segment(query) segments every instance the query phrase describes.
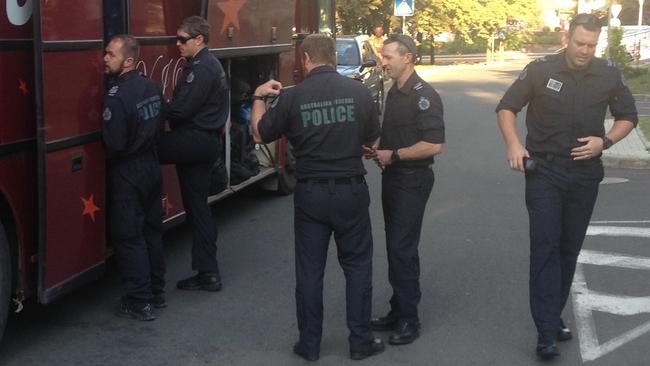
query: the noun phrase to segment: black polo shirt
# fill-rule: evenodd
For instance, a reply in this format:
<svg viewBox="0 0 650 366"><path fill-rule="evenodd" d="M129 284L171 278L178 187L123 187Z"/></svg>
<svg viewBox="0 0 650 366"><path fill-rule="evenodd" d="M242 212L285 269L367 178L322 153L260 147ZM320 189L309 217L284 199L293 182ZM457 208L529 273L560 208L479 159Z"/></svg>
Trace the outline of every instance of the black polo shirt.
<svg viewBox="0 0 650 366"><path fill-rule="evenodd" d="M378 112L369 90L356 80L339 75L333 67L321 66L312 70L304 81L295 87L284 89L261 119L258 129L263 141L268 142L278 139L282 134L286 135L293 147L296 160L297 177L302 179L309 178L336 178L362 175L366 173L362 161L362 144L372 144L379 136Z"/></svg>
<svg viewBox="0 0 650 366"><path fill-rule="evenodd" d="M218 59L209 52L208 48L202 48L193 58L189 59L174 89L172 100L167 104L166 113L172 129L182 126L195 128L203 130L214 131L221 129L227 121L229 106L229 91L225 73Z"/></svg>
<svg viewBox="0 0 650 366"><path fill-rule="evenodd" d="M105 96L104 101L102 130L108 160L112 163L121 162L136 156L155 151L155 139L158 133L162 132L164 124L164 117L162 111L163 96L160 89L156 83L133 70L120 76L112 82Z"/></svg>
<svg viewBox="0 0 650 366"><path fill-rule="evenodd" d="M638 120L634 99L620 71L613 62L595 58L585 70L571 70L567 65L564 52L558 54L544 57L528 64L519 77L506 92L495 110L507 109L517 113L528 103L526 122L528 133L526 139L526 148L532 153L546 153L570 158L571 149L582 145L576 140L581 137L605 135L604 120L608 105L615 120L628 120L636 124Z"/></svg>
<svg viewBox="0 0 650 366"><path fill-rule="evenodd" d="M396 150L400 148L409 147L421 141L437 144L445 143L445 132L443 116L443 106L439 94L414 71L402 88L398 88L396 81L387 94L381 138L380 149ZM394 166L427 166L433 163L434 159L430 158L425 160L411 161L397 161Z"/></svg>

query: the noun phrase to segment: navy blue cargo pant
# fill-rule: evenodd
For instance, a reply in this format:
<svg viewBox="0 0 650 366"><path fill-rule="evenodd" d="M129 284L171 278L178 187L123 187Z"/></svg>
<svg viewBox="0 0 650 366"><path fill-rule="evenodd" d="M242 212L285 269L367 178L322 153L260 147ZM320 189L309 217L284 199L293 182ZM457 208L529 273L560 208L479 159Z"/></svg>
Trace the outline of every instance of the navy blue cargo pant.
<svg viewBox="0 0 650 366"><path fill-rule="evenodd" d="M221 151L221 143L218 133L194 128L190 126L183 126L164 133L158 138L158 153L161 164L176 164L176 168L180 186L183 203L187 219L191 226L193 242L192 249L192 269L201 272L218 273L217 250L217 228L207 201L211 179L211 170Z"/></svg>
<svg viewBox="0 0 650 366"><path fill-rule="evenodd" d="M301 344L308 353L319 354L322 332L323 310L323 279L330 237L333 231L338 253L338 259L345 275L346 283L347 324L350 331L349 338L350 349L355 350L367 347L373 340L370 324L372 292L372 261L373 247L370 222L368 210L370 200L367 185L361 176L357 178L320 181L299 181L296 187L294 198L295 261L296 265L296 295L297 317Z"/></svg>
<svg viewBox="0 0 650 366"><path fill-rule="evenodd" d="M390 300L391 314L400 320L415 323L419 322L418 312L417 308L421 297L419 278L420 274L420 264L418 251L423 217L426 205L434 184L434 175L431 168L418 168L412 169L387 167L382 176L382 202L385 224L387 252L389 268L389 281L393 289L393 294Z"/></svg>
<svg viewBox="0 0 650 366"><path fill-rule="evenodd" d="M154 294L162 294L164 290L165 265L162 244L162 222L163 214L161 198L162 177L157 157L152 153L149 155L112 165L108 172L108 189L110 204L110 220L109 224L111 237L115 247L116 257L125 289L127 301L134 303L148 303Z"/></svg>
<svg viewBox="0 0 650 366"><path fill-rule="evenodd" d="M531 312L541 341L550 342L555 340L560 326L560 317L568 298L576 266L577 259L583 243L598 193L599 184L604 174L602 165L599 160L586 165L569 164L565 166L543 160L538 162L535 172L526 172L526 201L530 222L530 272L529 289Z"/></svg>

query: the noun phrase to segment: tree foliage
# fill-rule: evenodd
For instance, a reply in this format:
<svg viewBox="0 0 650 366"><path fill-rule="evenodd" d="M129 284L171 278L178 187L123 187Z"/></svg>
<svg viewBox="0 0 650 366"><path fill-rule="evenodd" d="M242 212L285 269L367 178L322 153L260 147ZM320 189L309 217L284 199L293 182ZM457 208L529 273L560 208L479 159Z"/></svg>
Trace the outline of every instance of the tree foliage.
<svg viewBox="0 0 650 366"><path fill-rule="evenodd" d="M430 35L435 35L445 32L453 33L462 41L469 44L485 40L507 27L507 19L514 20L525 28L532 29L538 26L540 12L537 0L414 0L415 15L407 18L408 33L413 34L420 32ZM377 24L383 25L385 29L391 29L401 24L401 19L392 16L394 0L337 0L337 6L339 23L344 33L367 33Z"/></svg>

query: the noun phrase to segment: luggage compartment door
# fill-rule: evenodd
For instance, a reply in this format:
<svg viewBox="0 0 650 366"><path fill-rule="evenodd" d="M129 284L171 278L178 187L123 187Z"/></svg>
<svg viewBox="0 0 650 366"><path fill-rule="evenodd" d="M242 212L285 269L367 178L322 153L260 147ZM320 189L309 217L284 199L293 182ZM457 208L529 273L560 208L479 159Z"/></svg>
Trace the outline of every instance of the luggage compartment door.
<svg viewBox="0 0 650 366"><path fill-rule="evenodd" d="M105 157L101 139L102 104L104 91L103 80L103 29L101 0L67 0L63 1L34 1L35 81L37 104L36 112L38 176L39 277L38 294L40 302L47 303L67 292L99 276L103 271L106 253Z"/></svg>

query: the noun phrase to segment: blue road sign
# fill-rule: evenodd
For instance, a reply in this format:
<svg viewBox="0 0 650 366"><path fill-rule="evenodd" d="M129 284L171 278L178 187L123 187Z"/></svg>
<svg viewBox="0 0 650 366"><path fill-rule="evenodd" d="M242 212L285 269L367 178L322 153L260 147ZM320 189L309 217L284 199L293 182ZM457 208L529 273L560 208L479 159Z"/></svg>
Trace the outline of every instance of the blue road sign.
<svg viewBox="0 0 650 366"><path fill-rule="evenodd" d="M413 16L414 14L414 0L395 0L394 7L394 15L397 16Z"/></svg>

